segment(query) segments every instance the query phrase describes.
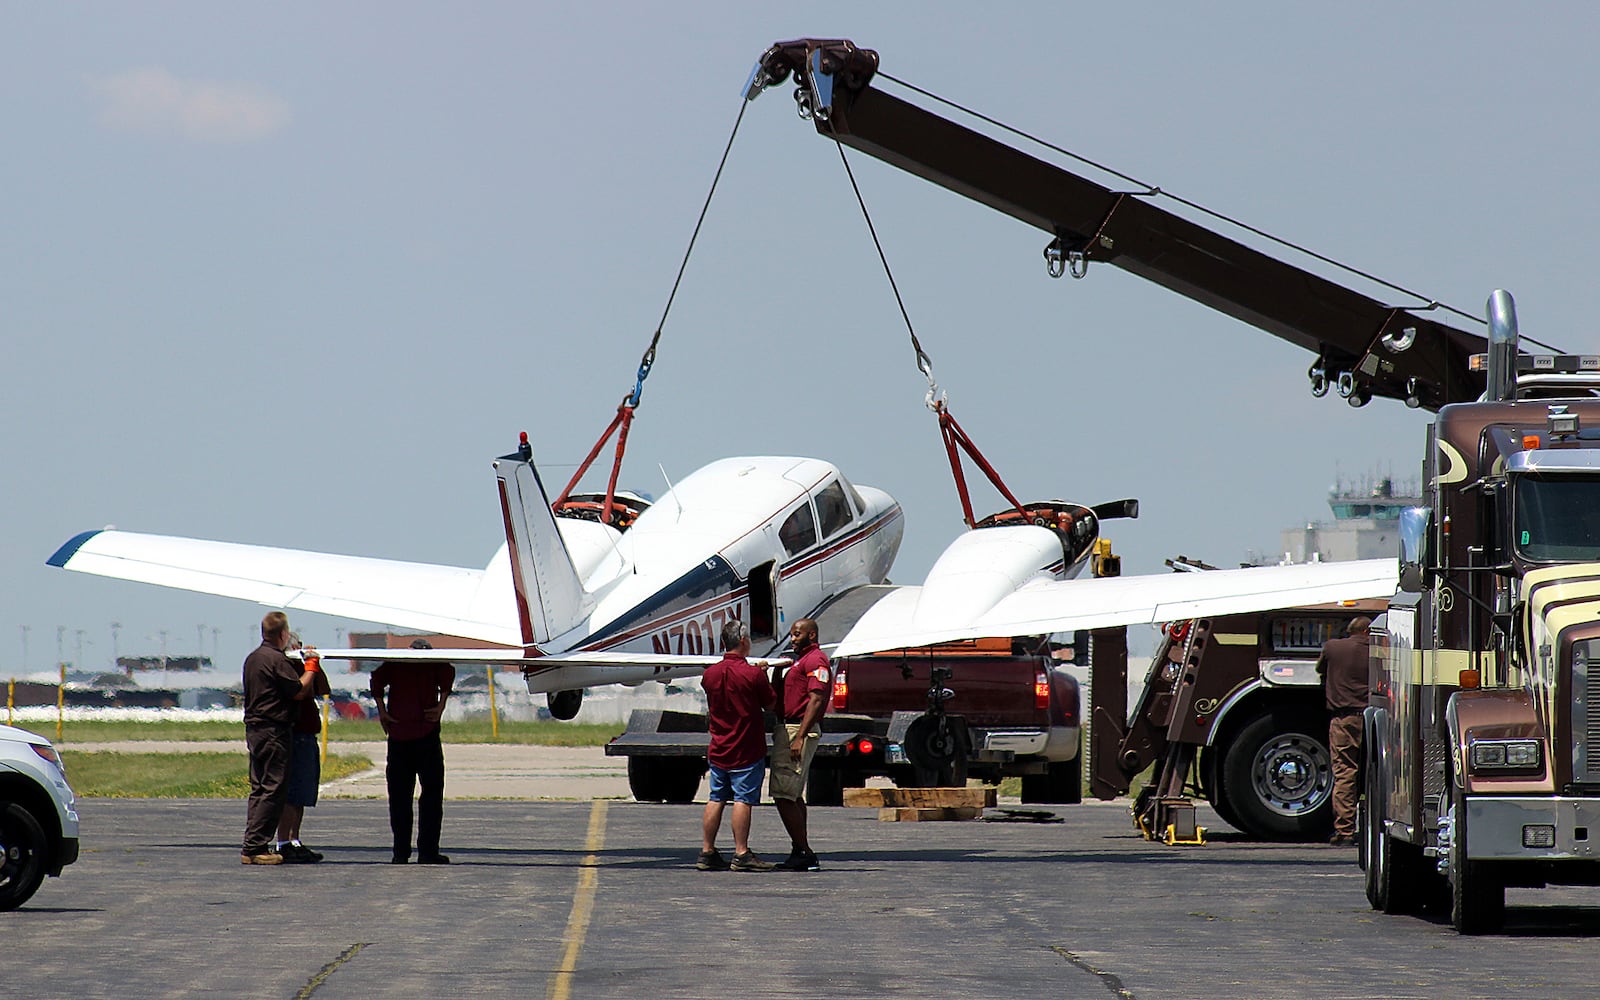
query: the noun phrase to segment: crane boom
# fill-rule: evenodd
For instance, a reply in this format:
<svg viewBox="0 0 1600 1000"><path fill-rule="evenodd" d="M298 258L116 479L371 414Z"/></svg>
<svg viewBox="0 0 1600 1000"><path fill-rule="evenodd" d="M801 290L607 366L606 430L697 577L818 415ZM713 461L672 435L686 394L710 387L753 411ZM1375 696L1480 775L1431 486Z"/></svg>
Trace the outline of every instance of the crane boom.
<svg viewBox="0 0 1600 1000"><path fill-rule="evenodd" d="M1297 345L1317 356L1309 372L1317 396L1334 387L1354 406L1380 395L1434 410L1448 403L1475 400L1483 393L1483 376L1469 370L1469 357L1486 349L1486 339L1421 315L1427 308L1391 306L1309 271L1277 259L1153 204L1157 191L1118 192L872 86L879 55L841 39L802 39L775 44L762 55L746 88L747 100L792 76L798 88L796 99L819 133L1038 228L1053 237L1046 251L1053 272L1107 262Z"/></svg>

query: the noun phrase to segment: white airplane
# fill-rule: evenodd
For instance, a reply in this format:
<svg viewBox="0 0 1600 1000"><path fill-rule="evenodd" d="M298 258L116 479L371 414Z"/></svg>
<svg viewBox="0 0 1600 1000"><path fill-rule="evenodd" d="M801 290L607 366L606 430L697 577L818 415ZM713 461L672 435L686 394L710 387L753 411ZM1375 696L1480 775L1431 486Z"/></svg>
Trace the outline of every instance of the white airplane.
<svg viewBox="0 0 1600 1000"><path fill-rule="evenodd" d="M1389 560L1074 581L1089 557L1103 516L1129 516L1127 501L1097 510L1057 501L1029 507L1032 524L998 515L956 538L919 587L883 587L902 539L904 523L900 505L884 491L852 484L833 465L816 459L767 456L721 459L689 475L653 504L629 497L631 521L621 528L582 516L592 504L554 513L524 434L518 451L494 461L507 542L481 570L108 530L84 532L65 542L47 563L65 569L496 643L502 649L322 650L323 657L517 665L559 719L576 716L585 687L661 680L698 673L718 658L717 637L729 617L746 621L754 637L780 647L790 618L815 617L836 603L850 611L832 618L850 627L835 650L842 656L976 637L1029 635L1391 595L1397 566Z"/></svg>

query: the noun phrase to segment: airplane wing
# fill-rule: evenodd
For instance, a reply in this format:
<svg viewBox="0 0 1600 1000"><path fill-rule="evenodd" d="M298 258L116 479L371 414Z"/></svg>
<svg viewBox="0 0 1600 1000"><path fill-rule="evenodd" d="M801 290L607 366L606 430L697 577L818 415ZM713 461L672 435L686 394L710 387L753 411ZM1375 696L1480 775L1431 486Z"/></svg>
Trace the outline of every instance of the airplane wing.
<svg viewBox="0 0 1600 1000"><path fill-rule="evenodd" d="M267 607L322 613L383 624L518 646L523 642L508 578L489 571L112 530L84 532L67 541L46 561L50 565L74 571L256 602Z"/></svg>
<svg viewBox="0 0 1600 1000"><path fill-rule="evenodd" d="M1397 565L1394 559L1370 560L1080 580L1032 580L991 604L981 598L965 609L953 608L946 592L922 608L923 587L903 587L878 599L837 646L835 656L848 656L981 637L1036 635L1075 630L1171 621L1393 595L1397 582Z"/></svg>
<svg viewBox="0 0 1600 1000"><path fill-rule="evenodd" d="M371 660L424 663L455 663L521 667L533 670L572 667L659 668L662 672L692 667L697 672L719 661L720 655L656 654L599 651L579 651L529 657L520 649L437 649L356 647L339 649L316 649L318 657L329 660ZM786 665L792 661L787 658L751 658L751 662L764 666Z"/></svg>

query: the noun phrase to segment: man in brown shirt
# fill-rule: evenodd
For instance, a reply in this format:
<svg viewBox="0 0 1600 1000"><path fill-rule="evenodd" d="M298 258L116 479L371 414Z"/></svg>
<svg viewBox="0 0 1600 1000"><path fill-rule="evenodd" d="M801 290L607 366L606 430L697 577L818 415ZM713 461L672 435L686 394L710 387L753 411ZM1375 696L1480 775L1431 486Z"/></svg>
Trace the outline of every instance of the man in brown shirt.
<svg viewBox="0 0 1600 1000"><path fill-rule="evenodd" d="M1359 791L1356 787L1362 749L1363 715L1367 703L1369 678L1368 641L1369 617L1354 618L1348 625L1345 637L1328 641L1324 646L1315 668L1323 676L1326 705L1330 713L1329 744L1334 774L1332 801L1335 817L1334 832L1329 844L1352 845L1356 833L1355 821Z"/></svg>
<svg viewBox="0 0 1600 1000"><path fill-rule="evenodd" d="M272 845L287 791L287 778L290 761L292 724L300 702L310 697L318 673L288 658L284 653L290 642L287 616L275 610L264 617L261 627L263 643L245 659L243 667L244 715L251 787L247 809L247 822L240 861L247 865L278 865L284 860Z"/></svg>

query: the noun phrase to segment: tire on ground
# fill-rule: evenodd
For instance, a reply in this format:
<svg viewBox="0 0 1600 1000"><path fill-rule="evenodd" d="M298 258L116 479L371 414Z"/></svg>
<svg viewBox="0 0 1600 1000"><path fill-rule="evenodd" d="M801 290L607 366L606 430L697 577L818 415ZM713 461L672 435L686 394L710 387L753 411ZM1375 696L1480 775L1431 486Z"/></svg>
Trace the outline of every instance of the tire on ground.
<svg viewBox="0 0 1600 1000"><path fill-rule="evenodd" d="M1327 837L1332 827L1332 772L1325 719L1318 712L1277 707L1244 724L1231 741L1221 766L1221 794L1242 831L1261 839L1308 841Z"/></svg>
<svg viewBox="0 0 1600 1000"><path fill-rule="evenodd" d="M15 909L32 897L42 882L51 852L49 839L43 827L28 809L17 803L0 801L0 847L6 852L0 858L0 912Z"/></svg>
<svg viewBox="0 0 1600 1000"><path fill-rule="evenodd" d="M843 791L847 784L847 777L843 768L813 765L807 776L805 791L805 802L811 806L843 806Z"/></svg>
<svg viewBox="0 0 1600 1000"><path fill-rule="evenodd" d="M1505 888L1503 880L1491 862L1466 860L1466 810L1463 791L1457 786L1453 794L1455 827L1452 833L1449 863L1450 917L1452 925L1461 935L1472 935L1496 932L1503 926L1505 914Z"/></svg>
<svg viewBox="0 0 1600 1000"><path fill-rule="evenodd" d="M1070 761L1049 763L1046 773L1035 775L1022 775L1021 780L1021 801L1025 804L1079 804L1082 800L1082 759L1075 758Z"/></svg>
<svg viewBox="0 0 1600 1000"><path fill-rule="evenodd" d="M708 767L704 759L665 757L629 756L628 761L628 780L630 790L636 800L642 802L688 803L693 801Z"/></svg>

